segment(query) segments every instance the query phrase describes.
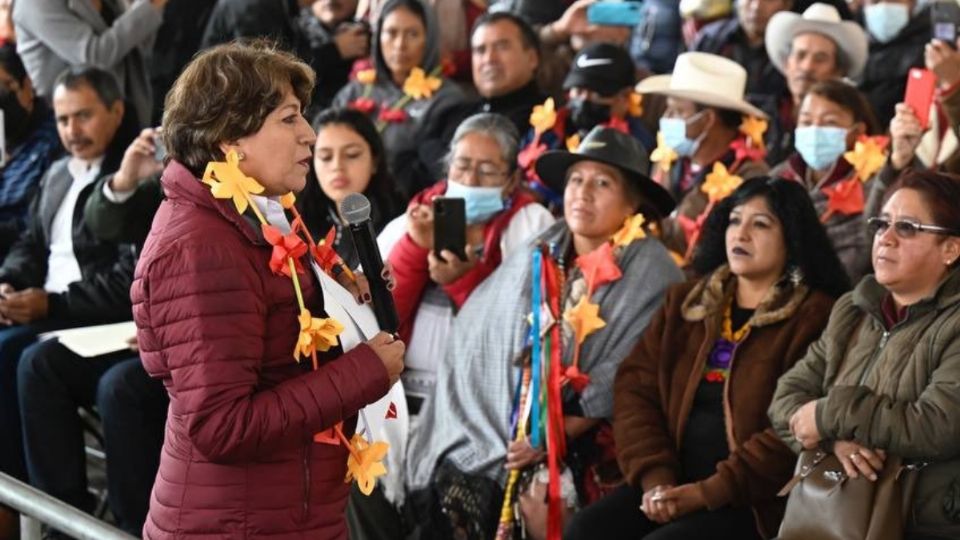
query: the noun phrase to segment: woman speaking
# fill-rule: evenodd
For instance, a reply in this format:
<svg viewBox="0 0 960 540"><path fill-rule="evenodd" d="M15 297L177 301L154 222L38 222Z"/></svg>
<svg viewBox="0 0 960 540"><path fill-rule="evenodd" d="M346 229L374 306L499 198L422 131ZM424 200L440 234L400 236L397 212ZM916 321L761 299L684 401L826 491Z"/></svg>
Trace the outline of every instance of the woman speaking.
<svg viewBox="0 0 960 540"><path fill-rule="evenodd" d="M161 204L140 260L131 292L142 358L149 374L163 380L171 399L162 454L143 537L152 539L249 537L338 539L348 537L343 513L350 485L343 482L348 473L363 483L379 472L368 466L372 445L354 433L358 410L384 396L401 371L404 345L383 332L343 353L338 335L353 323L326 315L334 305L324 302L328 287L320 269L340 268L308 237L293 208L293 195L305 187L315 135L301 112L313 88L313 72L294 57L262 43L225 45L203 52L185 69L166 98L163 137L170 156L161 182L167 199Z"/></svg>

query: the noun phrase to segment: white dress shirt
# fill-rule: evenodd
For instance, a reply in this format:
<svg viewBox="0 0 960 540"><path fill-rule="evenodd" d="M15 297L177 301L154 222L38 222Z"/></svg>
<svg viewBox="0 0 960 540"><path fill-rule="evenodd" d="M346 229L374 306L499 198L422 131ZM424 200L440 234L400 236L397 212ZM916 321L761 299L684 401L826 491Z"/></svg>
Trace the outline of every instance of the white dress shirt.
<svg viewBox="0 0 960 540"><path fill-rule="evenodd" d="M44 289L50 293L65 292L71 283L82 279L82 274L73 247L73 220L76 210L76 204L81 191L96 180L103 160L103 156L90 161L73 158L68 162L68 170L72 178L72 182L52 221L49 243L48 269Z"/></svg>

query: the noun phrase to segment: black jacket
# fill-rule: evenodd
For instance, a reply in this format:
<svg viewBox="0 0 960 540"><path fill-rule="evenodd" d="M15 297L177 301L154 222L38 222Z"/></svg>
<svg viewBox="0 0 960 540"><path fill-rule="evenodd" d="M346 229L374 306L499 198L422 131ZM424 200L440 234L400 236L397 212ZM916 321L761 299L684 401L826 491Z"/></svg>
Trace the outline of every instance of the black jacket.
<svg viewBox="0 0 960 540"><path fill-rule="evenodd" d="M924 67L924 45L931 40L930 9L926 7L912 17L906 27L890 42L880 43L871 36L867 63L864 70L860 86L873 108L881 127L886 129L894 115L896 103L903 101L906 85L906 78L910 67Z"/></svg>
<svg viewBox="0 0 960 540"><path fill-rule="evenodd" d="M297 26L311 53L311 65L316 73L316 80L313 97L307 114L307 118L312 118L322 110L330 106L336 93L347 84L354 60L342 58L334 40L338 27L332 29L325 26L313 13L311 9L307 7L302 9L297 19ZM347 20L340 25L358 24L358 21Z"/></svg>
<svg viewBox="0 0 960 540"><path fill-rule="evenodd" d="M309 60L309 50L295 23L299 10L297 0L218 0L211 14L202 39L201 50L239 38L266 37L277 41L280 46L297 54L302 58Z"/></svg>
<svg viewBox="0 0 960 540"><path fill-rule="evenodd" d="M715 54L731 59L745 68L747 72L747 83L746 92L748 101L765 110L762 102L769 99L775 102L780 96L789 95L784 77L775 67L770 60L763 44L751 48L736 16L711 23L702 28L691 50Z"/></svg>
<svg viewBox="0 0 960 540"><path fill-rule="evenodd" d="M91 182L79 195L73 214L73 249L81 271L81 280L71 283L67 292L49 294L49 319L79 324L95 324L126 320L131 318L130 292L136 255L133 246L99 241L91 232L83 219L85 202L93 190L100 187L100 182ZM18 290L31 287L43 288L47 276L50 240L49 235L54 217L69 189L72 178L67 168L70 157L65 157L54 163L42 178L39 193L33 199L26 231L13 246L0 269L0 283L8 283ZM125 137L118 132L101 166L100 176L116 172L127 144L133 139L128 132Z"/></svg>

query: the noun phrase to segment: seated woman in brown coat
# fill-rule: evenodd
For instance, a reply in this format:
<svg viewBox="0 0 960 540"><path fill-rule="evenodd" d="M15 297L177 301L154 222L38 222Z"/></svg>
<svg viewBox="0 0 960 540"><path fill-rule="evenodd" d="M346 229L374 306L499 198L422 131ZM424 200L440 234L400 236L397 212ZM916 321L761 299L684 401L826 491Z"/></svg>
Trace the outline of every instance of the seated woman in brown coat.
<svg viewBox="0 0 960 540"><path fill-rule="evenodd" d="M825 327L833 301L850 286L805 190L796 182L762 177L746 181L732 195L719 203L709 216L694 258L694 268L703 278L674 286L636 347L619 368L614 389L614 430L619 462L628 484L574 516L564 538L746 539L775 535L783 509L775 494L791 476L796 457L771 428L766 412L779 376L797 361Z"/></svg>

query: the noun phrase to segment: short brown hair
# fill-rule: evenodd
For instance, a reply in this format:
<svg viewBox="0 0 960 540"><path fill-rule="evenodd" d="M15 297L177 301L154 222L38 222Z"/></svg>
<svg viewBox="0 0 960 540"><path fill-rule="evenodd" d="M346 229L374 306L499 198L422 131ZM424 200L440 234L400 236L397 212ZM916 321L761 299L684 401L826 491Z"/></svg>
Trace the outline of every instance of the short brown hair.
<svg viewBox="0 0 960 540"><path fill-rule="evenodd" d="M281 104L288 84L304 108L308 105L315 79L314 71L294 55L279 49L276 44L265 39L245 42L233 42L211 48L197 55L180 75L166 97L163 118L163 139L170 157L181 163L199 177L209 161L224 161L224 155L219 146L222 142L235 140L253 134L261 128L267 116Z"/></svg>
<svg viewBox="0 0 960 540"><path fill-rule="evenodd" d="M956 231L960 231L960 210L957 206L957 201L960 201L960 176L932 171L907 169L887 191L884 202L900 189L911 189L918 192L929 209L934 225Z"/></svg>
<svg viewBox="0 0 960 540"><path fill-rule="evenodd" d="M867 135L881 134L879 123L871 105L862 92L851 84L839 79L829 79L814 84L807 93L819 96L849 111L854 118L854 122L864 122Z"/></svg>

